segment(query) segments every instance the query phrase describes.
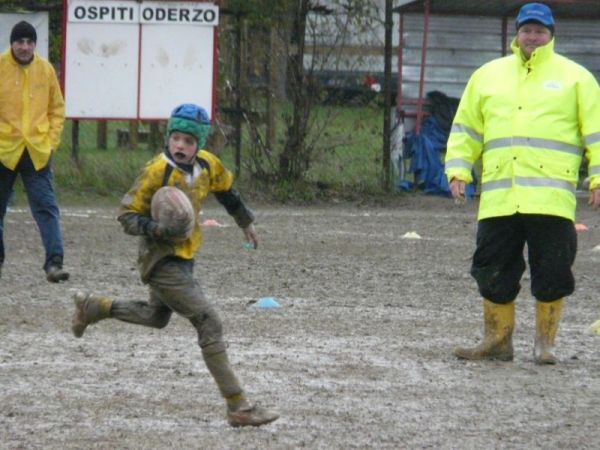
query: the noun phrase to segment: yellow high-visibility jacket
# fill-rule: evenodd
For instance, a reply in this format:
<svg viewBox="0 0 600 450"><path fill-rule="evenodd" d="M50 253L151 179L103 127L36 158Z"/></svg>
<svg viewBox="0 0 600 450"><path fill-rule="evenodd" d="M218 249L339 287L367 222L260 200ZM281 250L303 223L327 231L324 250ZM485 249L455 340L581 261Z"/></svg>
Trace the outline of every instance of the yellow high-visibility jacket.
<svg viewBox="0 0 600 450"><path fill-rule="evenodd" d="M522 56L515 39L512 43L513 54L487 63L473 73L462 96L449 137L445 162L445 172L450 182L454 178L468 183L472 181L471 171L475 161L482 157L482 177L479 219L511 215L516 213L552 215L574 220L576 204L575 192L583 153L589 159L590 189L600 186L600 89L593 75L583 67L554 52L554 39L546 45L535 50L526 62Z"/></svg>
<svg viewBox="0 0 600 450"><path fill-rule="evenodd" d="M10 48L0 55L0 163L14 171L26 147L36 170L40 170L47 165L52 151L58 148L64 124L64 99L54 69L51 64L36 53L31 63L27 65L20 65L14 60Z"/></svg>
<svg viewBox="0 0 600 450"><path fill-rule="evenodd" d="M151 218L151 201L155 192L163 186L168 165L172 168L168 176L167 185L177 187L185 193L192 203L197 218L202 204L210 192L223 192L231 189L234 179L233 174L225 168L219 158L207 151L201 149L197 155L197 163L192 174L186 173L178 167L163 154L158 155L149 161L129 191L122 199L119 210L119 220L128 234L141 235L138 262L142 278L145 283L151 271L157 262L168 256L175 256L182 259L192 260L202 241L202 232L200 224L196 219L191 236L186 240L174 243L147 238L140 228L144 222L139 220L139 216Z"/></svg>

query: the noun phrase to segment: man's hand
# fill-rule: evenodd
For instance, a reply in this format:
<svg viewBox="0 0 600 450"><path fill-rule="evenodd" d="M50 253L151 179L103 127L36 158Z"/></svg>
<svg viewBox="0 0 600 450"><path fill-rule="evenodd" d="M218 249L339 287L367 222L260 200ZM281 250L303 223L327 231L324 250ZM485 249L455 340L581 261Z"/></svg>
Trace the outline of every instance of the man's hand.
<svg viewBox="0 0 600 450"><path fill-rule="evenodd" d="M258 245L258 237L255 229L252 223L246 227L242 229L247 242L252 245L254 249L257 249Z"/></svg>
<svg viewBox="0 0 600 450"><path fill-rule="evenodd" d="M452 196L454 200L455 204L464 204L466 200L465 197L465 188L466 184L464 181L453 178L449 185Z"/></svg>
<svg viewBox="0 0 600 450"><path fill-rule="evenodd" d="M597 209L600 208L600 187L598 187L591 190L589 198L588 203L593 209Z"/></svg>

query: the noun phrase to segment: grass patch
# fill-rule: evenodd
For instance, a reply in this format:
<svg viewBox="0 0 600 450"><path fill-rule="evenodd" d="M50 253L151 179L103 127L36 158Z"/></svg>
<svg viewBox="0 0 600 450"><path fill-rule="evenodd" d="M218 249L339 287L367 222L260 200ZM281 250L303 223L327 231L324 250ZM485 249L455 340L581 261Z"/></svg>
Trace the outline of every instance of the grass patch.
<svg viewBox="0 0 600 450"><path fill-rule="evenodd" d="M308 179L322 186L342 191L349 190L372 193L381 192L381 160L383 141L383 109L376 107L360 107L319 108L315 113L316 121L326 124L320 136L316 137L314 144L316 150L313 163L308 173Z"/></svg>
<svg viewBox="0 0 600 450"><path fill-rule="evenodd" d="M382 187L383 109L375 104L361 106L321 106L314 109L307 145L310 156L310 166L303 181L283 180L274 182L253 177L247 163L250 159L248 150L252 144L247 133L243 134L241 183L247 188L257 190L256 194L269 197L278 202L308 203L329 199L355 200L362 196L373 196L386 195ZM276 141L281 148L285 140L285 124L281 116L276 124ZM229 167L233 169L234 153L233 147L225 147L219 156ZM286 108L280 108L284 113Z"/></svg>

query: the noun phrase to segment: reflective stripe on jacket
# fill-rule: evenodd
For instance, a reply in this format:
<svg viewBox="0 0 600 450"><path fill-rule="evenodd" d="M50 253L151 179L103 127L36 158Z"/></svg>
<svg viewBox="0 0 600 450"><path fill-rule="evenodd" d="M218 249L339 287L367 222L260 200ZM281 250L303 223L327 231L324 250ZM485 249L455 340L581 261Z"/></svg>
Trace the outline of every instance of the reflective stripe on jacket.
<svg viewBox="0 0 600 450"><path fill-rule="evenodd" d="M534 51L528 61L523 60L519 48L513 39L513 55L491 61L474 72L461 99L448 141L445 170L449 180L455 178L471 183L471 170L475 161L482 157L482 180L479 219L523 213L554 215L574 220L576 202L575 193L582 157L585 151L590 163L591 188L600 185L600 89L593 75L583 67L553 52L554 40Z"/></svg>
<svg viewBox="0 0 600 450"><path fill-rule="evenodd" d="M35 168L39 170L47 165L52 150L56 150L59 145L64 123L64 101L54 69L50 63L35 53L31 64L21 65L14 60L10 48L0 55L0 163L11 170L14 170L22 155L25 148L27 148Z"/></svg>
<svg viewBox="0 0 600 450"><path fill-rule="evenodd" d="M210 192L221 192L228 191L233 183L233 175L222 164L216 156L201 149L196 157L203 160L203 165L195 163L193 174L186 173L175 165L169 177L167 185L177 187L183 191L191 201L197 218L202 204ZM155 192L162 187L167 165L174 165L163 153L150 160L131 188L121 201L119 212L120 217L129 213L149 217L151 216L151 199ZM174 256L184 259L193 259L195 253L201 245L202 235L200 223L196 220L192 234L187 240L175 243L168 243L164 241L144 237L140 239L139 257L138 262L143 281L145 281L156 263L167 256ZM123 224L127 232L128 225L133 230L137 224ZM129 234L141 234L138 229Z"/></svg>

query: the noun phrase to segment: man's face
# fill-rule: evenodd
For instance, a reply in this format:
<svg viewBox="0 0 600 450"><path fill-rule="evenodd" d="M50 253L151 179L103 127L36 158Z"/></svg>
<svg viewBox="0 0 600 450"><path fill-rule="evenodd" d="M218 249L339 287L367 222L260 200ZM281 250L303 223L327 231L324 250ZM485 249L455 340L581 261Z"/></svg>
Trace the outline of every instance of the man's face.
<svg viewBox="0 0 600 450"><path fill-rule="evenodd" d="M168 149L174 161L178 163L189 164L193 162L198 150L196 138L193 135L177 131L173 131L168 138Z"/></svg>
<svg viewBox="0 0 600 450"><path fill-rule="evenodd" d="M535 23L527 23L518 28L517 39L518 45L526 59L529 59L534 50L546 44L551 41L552 37L551 31L543 25Z"/></svg>
<svg viewBox="0 0 600 450"><path fill-rule="evenodd" d="M22 64L26 64L30 63L33 58L34 50L35 52L36 43L32 40L28 38L23 38L15 41L11 44L12 53L17 61Z"/></svg>

